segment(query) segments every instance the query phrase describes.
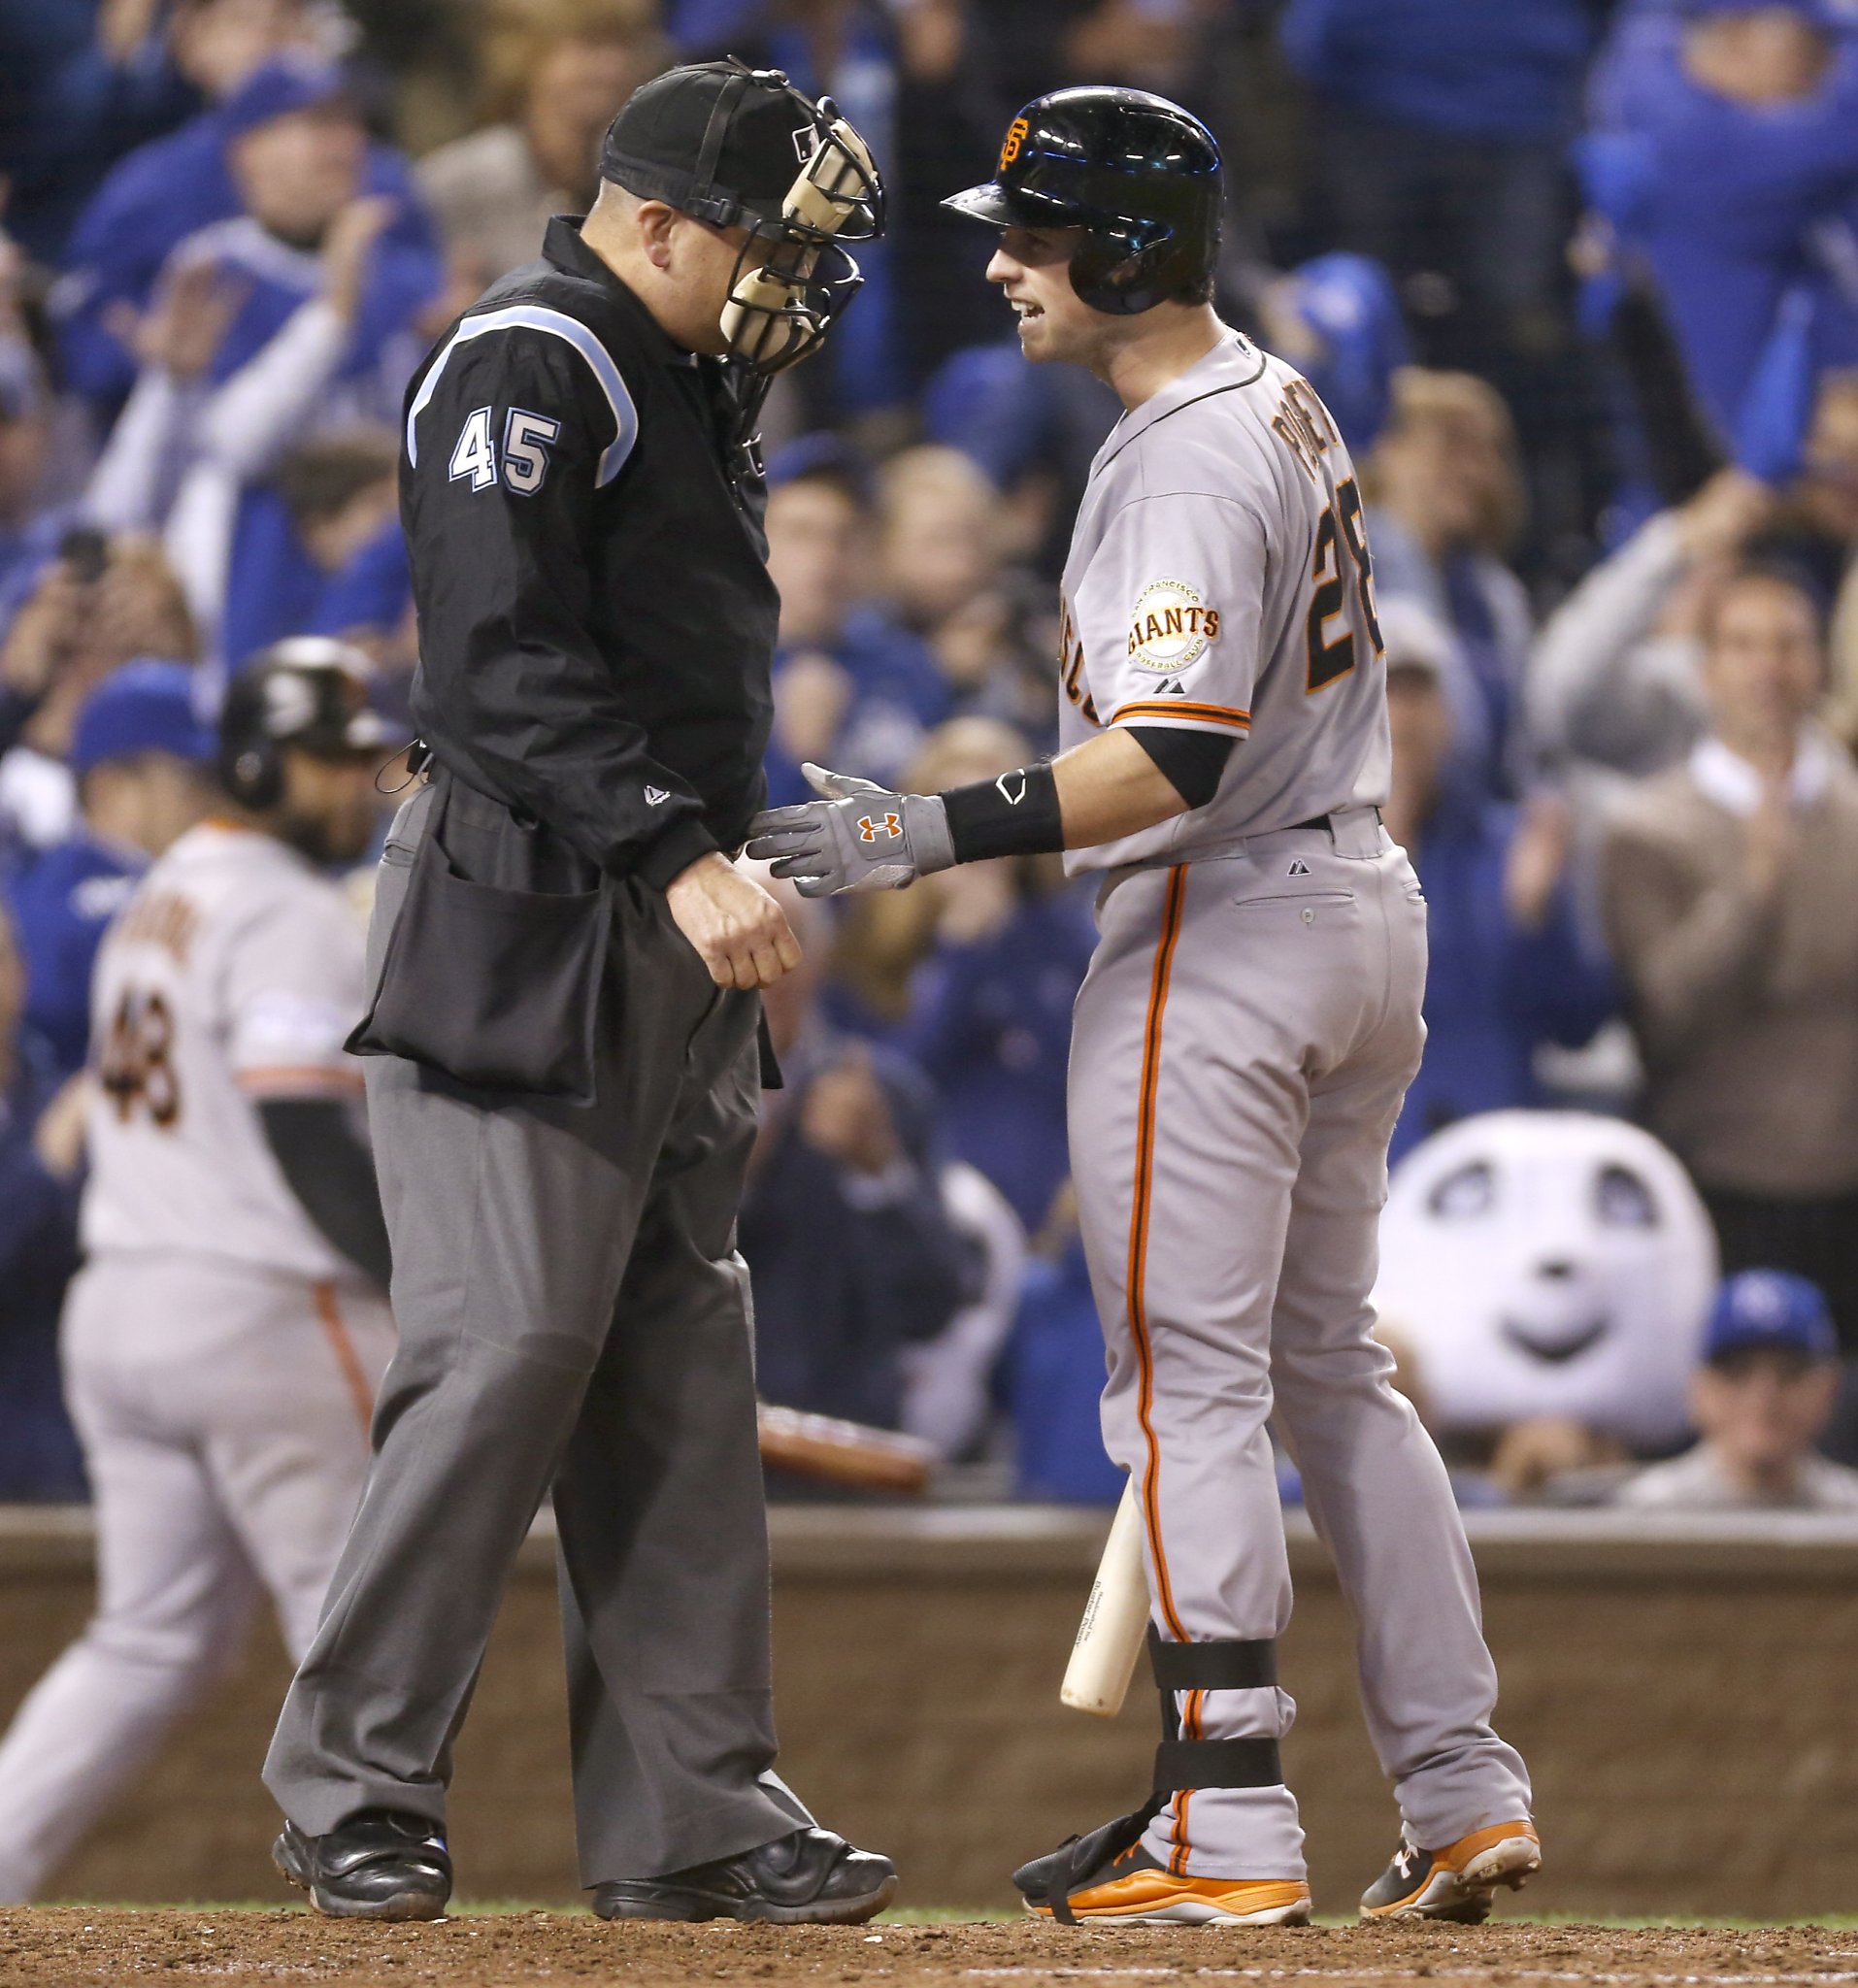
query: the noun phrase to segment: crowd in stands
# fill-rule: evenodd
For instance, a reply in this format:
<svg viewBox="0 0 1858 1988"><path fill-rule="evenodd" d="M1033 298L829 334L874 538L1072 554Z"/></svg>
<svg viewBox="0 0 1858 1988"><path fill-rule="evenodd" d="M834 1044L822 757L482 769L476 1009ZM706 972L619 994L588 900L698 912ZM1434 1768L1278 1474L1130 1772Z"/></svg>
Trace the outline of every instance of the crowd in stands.
<svg viewBox="0 0 1858 1988"><path fill-rule="evenodd" d="M866 289L824 356L781 378L765 413L771 567L782 598L771 798L800 799L804 760L922 789L989 777L1054 746L1055 573L1092 454L1119 412L1108 387L1069 370L1029 371L981 272L987 244L937 202L984 175L1017 104L1063 82L1117 80L1165 92L1209 118L1234 169L1219 290L1223 315L1310 373L1361 466L1387 656L1395 770L1386 826L1410 852L1431 903L1430 1048L1395 1138L1395 1166L1444 1127L1484 1112L1564 1106L1632 1116L1677 1155L1712 1218L1726 1282L1698 1337L1690 1453L1669 1462L1492 1431L1459 1457L1483 1497L1595 1484L1631 1505L1855 1505L1858 1430L1858 0L0 0L0 1498L81 1496L82 1467L56 1405L55 1319L75 1248L90 959L136 877L199 810L217 693L252 653L286 634L341 634L373 658L382 711L402 714L417 648L395 491L404 383L434 338L492 279L535 255L547 216L589 203L599 134L630 89L673 61L734 51L835 95L887 170L892 229L863 255ZM1095 1423L1102 1347L1068 1181L1064 1123L1070 1009L1093 945L1092 905L1053 859L970 865L846 907L789 903L808 959L768 1000L786 1088L771 1094L740 1235L754 1273L762 1386L772 1400L912 1432L1030 1497L1113 1499Z"/></svg>

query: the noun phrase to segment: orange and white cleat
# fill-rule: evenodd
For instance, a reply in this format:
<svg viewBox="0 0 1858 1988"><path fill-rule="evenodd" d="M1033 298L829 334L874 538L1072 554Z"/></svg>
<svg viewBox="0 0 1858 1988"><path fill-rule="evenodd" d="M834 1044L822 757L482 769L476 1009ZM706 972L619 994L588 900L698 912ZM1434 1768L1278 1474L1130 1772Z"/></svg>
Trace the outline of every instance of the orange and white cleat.
<svg viewBox="0 0 1858 1988"><path fill-rule="evenodd" d="M1160 1924L1248 1926L1305 1925L1310 1922L1311 1905L1308 1885L1296 1880L1198 1877L1173 1874L1144 1848L1140 1836L1148 1814L1144 1811L1112 1823L1019 1868L1012 1875L1032 1915L1068 1924Z"/></svg>
<svg viewBox="0 0 1858 1988"><path fill-rule="evenodd" d="M1362 1920L1422 1918L1479 1924L1488 1915L1496 1888L1517 1889L1541 1868L1541 1841L1531 1822L1521 1819L1477 1830L1438 1850L1423 1850L1405 1841L1384 1872L1360 1900Z"/></svg>

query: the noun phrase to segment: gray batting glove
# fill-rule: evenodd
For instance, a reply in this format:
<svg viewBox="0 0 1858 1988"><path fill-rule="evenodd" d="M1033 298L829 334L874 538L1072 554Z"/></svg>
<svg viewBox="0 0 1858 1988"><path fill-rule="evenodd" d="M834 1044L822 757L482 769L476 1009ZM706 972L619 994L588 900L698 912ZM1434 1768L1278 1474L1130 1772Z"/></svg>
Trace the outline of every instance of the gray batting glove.
<svg viewBox="0 0 1858 1988"><path fill-rule="evenodd" d="M815 898L842 892L900 888L921 876L952 866L955 855L942 797L896 793L873 782L806 763L801 770L820 799L762 812L751 824L747 854L771 862L774 876L794 879L802 896Z"/></svg>

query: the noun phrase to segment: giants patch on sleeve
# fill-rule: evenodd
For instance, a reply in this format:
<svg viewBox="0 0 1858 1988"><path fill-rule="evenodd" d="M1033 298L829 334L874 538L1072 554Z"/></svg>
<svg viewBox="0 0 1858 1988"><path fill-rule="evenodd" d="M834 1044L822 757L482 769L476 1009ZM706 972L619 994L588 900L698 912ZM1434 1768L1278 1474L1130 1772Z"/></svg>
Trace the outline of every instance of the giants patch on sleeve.
<svg viewBox="0 0 1858 1988"><path fill-rule="evenodd" d="M1164 676L1185 670L1219 637L1220 612L1203 601L1201 593L1183 581L1163 578L1147 584L1137 597L1127 641L1127 659L1136 667Z"/></svg>

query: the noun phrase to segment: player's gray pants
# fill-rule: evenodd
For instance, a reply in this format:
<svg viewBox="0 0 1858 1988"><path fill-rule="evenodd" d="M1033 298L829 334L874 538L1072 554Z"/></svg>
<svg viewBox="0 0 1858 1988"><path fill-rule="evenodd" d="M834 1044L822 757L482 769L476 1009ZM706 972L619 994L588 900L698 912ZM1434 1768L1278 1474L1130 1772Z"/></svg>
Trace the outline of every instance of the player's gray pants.
<svg viewBox="0 0 1858 1988"><path fill-rule="evenodd" d="M256 1601L268 1589L292 1655L306 1651L364 1479L371 1397L392 1351L392 1323L382 1298L195 1254L141 1252L96 1255L73 1283L60 1327L65 1392L83 1445L95 1505L98 1596L92 1620L23 1702L0 1748L0 1905L29 1900L124 1784L146 1765L173 1722L238 1660Z"/></svg>
<svg viewBox="0 0 1858 1988"><path fill-rule="evenodd" d="M717 990L655 891L622 886L615 920L617 1015L605 1033L595 1107L503 1101L427 1081L411 1062L378 1056L367 1065L371 1124L394 1259L393 1303L401 1340L375 1420L376 1461L314 1645L287 1698L264 1775L283 1810L308 1833L323 1834L362 1807L392 1807L442 1822L452 1749L515 1555L542 1499L551 1491L559 1528L577 1812L582 1882L650 1875L755 1846L811 1820L773 1773L768 1550L755 1422L747 1273L733 1244L736 1209L756 1122L756 997ZM431 794L404 809L384 855L369 949L377 970Z"/></svg>
<svg viewBox="0 0 1858 1988"><path fill-rule="evenodd" d="M1286 1628L1292 1600L1267 1420L1275 1414L1359 1627L1359 1672L1372 1740L1415 1841L1438 1848L1479 1826L1527 1814L1531 1796L1520 1759L1491 1730L1497 1676L1481 1637L1476 1577L1443 1464L1415 1414L1387 1382L1393 1362L1370 1332L1388 1139L1424 1043L1425 912L1412 868L1365 810L1338 827L1257 837L1232 857L1125 875L1100 910L1101 942L1078 1002L1071 1063L1071 1146L1086 1250L1110 1356L1102 1420L1109 1451L1143 1490L1153 1619L1167 1640L1274 1639ZM1183 1791L1149 1829L1147 1849L1183 1874L1295 1879L1305 1872L1295 1799L1279 1789ZM1288 1694L1261 1689L1178 1695L1184 1738L1282 1736L1294 1717Z"/></svg>

